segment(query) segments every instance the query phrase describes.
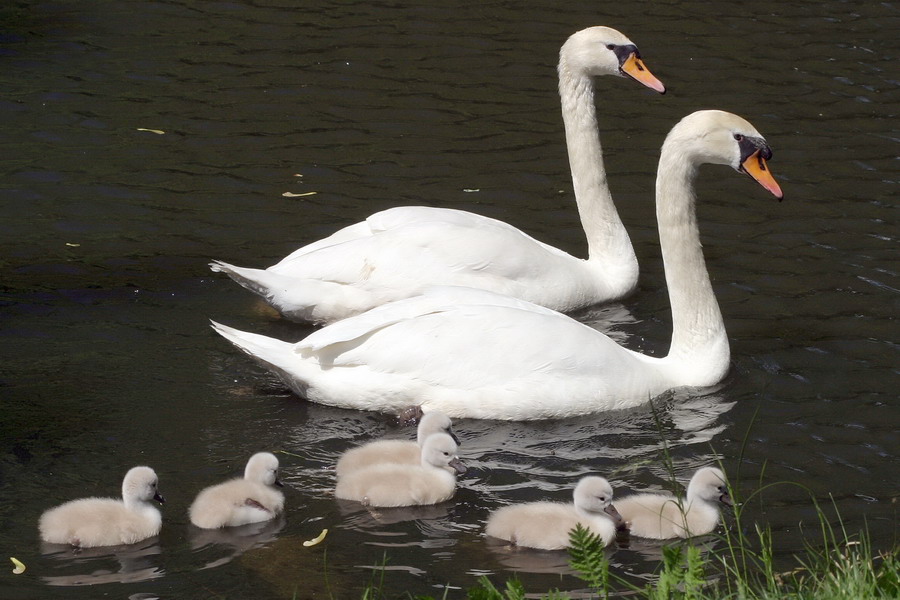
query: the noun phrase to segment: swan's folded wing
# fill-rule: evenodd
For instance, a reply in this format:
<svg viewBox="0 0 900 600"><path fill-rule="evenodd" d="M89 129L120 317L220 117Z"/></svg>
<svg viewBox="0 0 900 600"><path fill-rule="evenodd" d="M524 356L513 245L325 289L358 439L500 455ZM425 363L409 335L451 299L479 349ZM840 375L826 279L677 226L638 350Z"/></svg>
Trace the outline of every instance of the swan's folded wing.
<svg viewBox="0 0 900 600"><path fill-rule="evenodd" d="M426 289L419 295L380 306L361 314L332 324L313 333L303 340L294 345L294 351L298 353L314 352L332 344L343 343L364 337L376 331L392 325L426 315L452 310L464 305L474 306L501 306L551 315L560 314L555 311L515 298L483 290L458 286L433 286Z"/></svg>
<svg viewBox="0 0 900 600"><path fill-rule="evenodd" d="M363 238L370 237L372 233L370 226L366 221L362 221L341 229L329 236L306 245L296 250L271 267L277 270L285 267L297 259L301 257L326 248L339 245L344 243Z"/></svg>
<svg viewBox="0 0 900 600"><path fill-rule="evenodd" d="M318 279L357 286L376 292L380 289L418 289L429 282L485 288L512 294L517 286L526 285L556 264L560 257L571 260L570 256L537 240L501 221L461 211L420 207L404 207L378 213L359 225L360 235L346 233L340 242L338 235L350 228L297 251L270 269L275 272L303 279Z"/></svg>
<svg viewBox="0 0 900 600"><path fill-rule="evenodd" d="M593 380L609 368L615 372L626 368L625 362L634 361L630 353L602 334L559 313L528 310L506 306L456 305L391 323L379 328L371 328L354 338L331 336L332 325L315 333L295 347L295 353L317 355L322 363L334 368L362 367L373 372L396 374L431 385L457 389L484 389L493 386L505 389L528 389L532 382L554 381L554 385L583 384L585 378Z"/></svg>
<svg viewBox="0 0 900 600"><path fill-rule="evenodd" d="M365 220L345 227L327 237L304 246L291 253L274 266L274 270L285 270L295 259L329 248L381 234L420 223L439 222L461 226L471 226L473 217L478 218L477 215L458 210L416 206L409 207L396 207L372 214Z"/></svg>

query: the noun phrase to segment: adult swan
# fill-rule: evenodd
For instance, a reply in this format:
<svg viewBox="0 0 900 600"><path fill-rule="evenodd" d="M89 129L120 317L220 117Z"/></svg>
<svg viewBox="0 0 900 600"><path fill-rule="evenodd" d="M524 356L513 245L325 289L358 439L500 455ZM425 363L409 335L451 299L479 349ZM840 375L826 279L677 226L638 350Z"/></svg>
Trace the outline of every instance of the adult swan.
<svg viewBox="0 0 900 600"><path fill-rule="evenodd" d="M706 269L696 220L693 184L699 165L709 163L729 165L751 176L779 199L783 194L766 166L772 150L750 123L735 115L719 111L700 111L687 116L672 129L662 147L656 186L659 235L673 318L673 335L669 354L662 358L646 356L621 347L605 335L562 314L526 302L479 290L440 287L417 297L394 302L324 328L293 344L213 324L214 328L235 345L279 374L294 391L312 401L339 407L394 412L415 405L438 410L454 418L487 418L521 420L564 417L637 405L672 388L683 386L709 386L721 380L729 367L729 347L723 321Z"/></svg>
<svg viewBox="0 0 900 600"><path fill-rule="evenodd" d="M589 258L582 260L536 240L507 223L464 211L416 206L391 208L299 249L268 269L241 268L218 261L211 263L212 270L224 272L248 290L253 291L288 318L299 321L334 322L385 303L416 295L430 285L457 285L484 289L520 298L564 312L623 297L635 288L638 277L637 261L627 233L617 213L607 185L595 111L593 77L601 75L626 75L663 94L666 88L645 68L635 45L618 31L604 27L592 27L573 34L560 49L559 87L576 202L588 242Z"/></svg>

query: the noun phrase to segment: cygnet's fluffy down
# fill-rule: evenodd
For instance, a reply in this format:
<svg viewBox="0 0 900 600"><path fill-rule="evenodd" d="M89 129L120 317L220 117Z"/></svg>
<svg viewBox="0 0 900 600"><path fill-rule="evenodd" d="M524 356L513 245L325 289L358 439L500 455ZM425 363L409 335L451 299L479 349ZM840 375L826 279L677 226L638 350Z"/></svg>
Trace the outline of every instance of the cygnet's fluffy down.
<svg viewBox="0 0 900 600"><path fill-rule="evenodd" d="M720 517L720 504L732 505L724 475L721 470L713 467L705 467L698 470L690 481L685 499L666 494L645 493L628 496L616 502L616 506L629 527L631 534L636 536L655 539L684 538L710 533L718 524Z"/></svg>
<svg viewBox="0 0 900 600"><path fill-rule="evenodd" d="M383 507L397 507L436 504L450 499L455 493L457 473L464 473L466 469L457 456L457 444L449 434L435 433L426 439L421 451L421 461L419 465L392 463L379 464L353 471L338 480L335 492L337 498L359 501L368 506Z"/></svg>
<svg viewBox="0 0 900 600"><path fill-rule="evenodd" d="M70 501L47 511L39 518L39 533L44 542L66 544L83 548L132 544L159 534L162 520L160 511L151 504L150 499L163 503L164 499L158 492L158 478L152 468L139 466L129 470L124 478L122 486L122 500L92 497Z"/></svg>
<svg viewBox="0 0 900 600"><path fill-rule="evenodd" d="M623 525L622 520L612 503L613 489L605 478L597 476L589 476L581 479L573 492L573 503L537 502L503 507L493 512L489 517L486 527L486 535L508 541L519 546L548 550L564 549L569 546L570 532L579 524L599 536L606 546L615 539L617 529Z"/></svg>
<svg viewBox="0 0 900 600"><path fill-rule="evenodd" d="M244 477L230 480L207 488L201 491L189 509L190 520L197 527L208 529L237 526L271 520L283 510L285 496L273 486L283 486L277 478L279 461L272 453L262 452L253 455L246 465Z"/></svg>
<svg viewBox="0 0 900 600"><path fill-rule="evenodd" d="M421 464L421 449L426 438L435 433L444 433L450 435L458 445L459 441L452 430L452 423L449 417L438 411L431 411L423 415L418 425L416 441L402 440L378 440L347 451L340 458L336 466L336 474L339 479L352 471L382 463L396 463L416 465Z"/></svg>

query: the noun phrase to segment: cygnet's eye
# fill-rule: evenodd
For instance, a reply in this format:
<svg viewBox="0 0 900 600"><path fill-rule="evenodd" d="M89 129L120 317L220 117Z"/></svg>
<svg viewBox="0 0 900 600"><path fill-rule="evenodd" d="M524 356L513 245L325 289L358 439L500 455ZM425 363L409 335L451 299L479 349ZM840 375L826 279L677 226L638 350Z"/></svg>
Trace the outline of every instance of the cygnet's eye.
<svg viewBox="0 0 900 600"><path fill-rule="evenodd" d="M598 500L602 502L604 502L606 501L606 497L602 495L600 495L599 497L598 495Z"/></svg>
<svg viewBox="0 0 900 600"><path fill-rule="evenodd" d="M739 142L743 140L743 135L738 133L735 133L734 136L733 136L735 140Z"/></svg>
<svg viewBox="0 0 900 600"><path fill-rule="evenodd" d="M613 44L607 44L606 47L607 49L612 51L613 50L615 49L615 45Z"/></svg>

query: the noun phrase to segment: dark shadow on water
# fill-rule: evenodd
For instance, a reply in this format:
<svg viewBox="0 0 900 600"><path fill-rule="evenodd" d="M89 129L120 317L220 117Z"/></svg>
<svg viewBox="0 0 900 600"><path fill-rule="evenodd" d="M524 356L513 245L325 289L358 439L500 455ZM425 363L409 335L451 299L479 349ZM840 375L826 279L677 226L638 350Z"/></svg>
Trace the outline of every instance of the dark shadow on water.
<svg viewBox="0 0 900 600"><path fill-rule="evenodd" d="M77 549L67 545L42 543L41 548L42 554L54 562L53 567L66 573L55 575L44 575L40 579L49 586L85 586L112 583L130 583L146 581L163 577L166 572L157 564L161 550L158 537L154 537L137 544L122 546Z"/></svg>
<svg viewBox="0 0 900 600"><path fill-rule="evenodd" d="M279 533L285 526L286 520L282 515L277 519L235 527L216 529L203 529L193 526L189 526L189 538L192 551L199 556L218 554L225 550L225 555L210 560L197 569L200 570L218 567L230 562L249 550L260 547L277 539Z"/></svg>

